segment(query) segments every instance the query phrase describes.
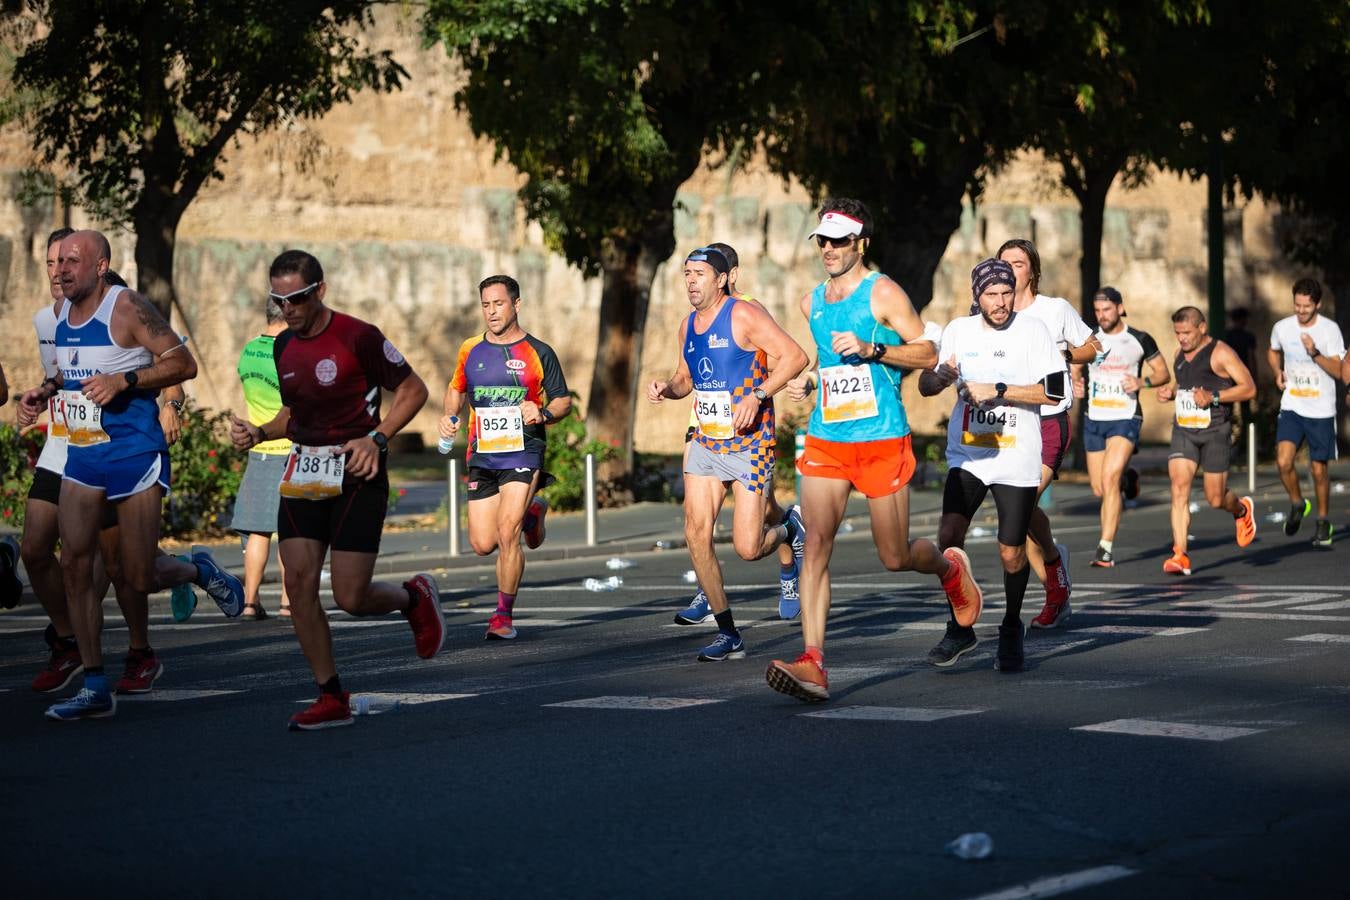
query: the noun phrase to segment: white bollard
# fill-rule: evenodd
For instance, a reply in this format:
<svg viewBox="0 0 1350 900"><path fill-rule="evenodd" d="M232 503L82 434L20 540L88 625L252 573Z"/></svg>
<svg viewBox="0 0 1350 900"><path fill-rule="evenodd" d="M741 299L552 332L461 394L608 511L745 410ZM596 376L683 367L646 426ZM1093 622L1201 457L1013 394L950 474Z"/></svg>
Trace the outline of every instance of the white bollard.
<svg viewBox="0 0 1350 900"><path fill-rule="evenodd" d="M1256 431L1254 423L1248 423L1247 430L1248 472L1248 495L1254 495L1256 490L1256 462L1257 458L1256 447Z"/></svg>
<svg viewBox="0 0 1350 900"><path fill-rule="evenodd" d="M458 490L459 478L459 468L458 461L452 458L448 462L447 507L448 511L448 548L449 556L453 558L460 556L460 507Z"/></svg>
<svg viewBox="0 0 1350 900"><path fill-rule="evenodd" d="M595 546L597 542L597 523L595 477L595 463L593 454L587 454L585 458L585 488L586 540L587 546Z"/></svg>

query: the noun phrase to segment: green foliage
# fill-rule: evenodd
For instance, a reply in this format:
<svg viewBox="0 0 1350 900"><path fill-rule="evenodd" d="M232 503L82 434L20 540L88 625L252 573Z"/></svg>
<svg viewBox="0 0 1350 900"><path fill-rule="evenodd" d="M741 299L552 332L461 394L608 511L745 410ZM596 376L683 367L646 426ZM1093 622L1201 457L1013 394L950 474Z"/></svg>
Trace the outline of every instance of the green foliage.
<svg viewBox="0 0 1350 900"><path fill-rule="evenodd" d="M166 498L163 532L166 536L183 537L224 534L225 530L220 520L237 495L247 460L247 453L235 450L229 439L229 411L214 412L198 407L189 399L183 408L181 437L170 449L172 482L170 496Z"/></svg>
<svg viewBox="0 0 1350 900"><path fill-rule="evenodd" d="M795 462L796 454L796 437L798 433L805 434L809 421L810 413L780 415L777 419L776 446L776 456L774 478L778 485L791 484L795 482L796 474Z"/></svg>
<svg viewBox="0 0 1350 900"><path fill-rule="evenodd" d="M585 490L585 456L593 453L597 466L615 455L618 450L611 444L587 438L585 424L576 413L575 411L547 428L547 442L544 457L544 470L554 476L556 482L539 492L555 510L575 510L584 506Z"/></svg>
<svg viewBox="0 0 1350 900"><path fill-rule="evenodd" d="M0 424L0 526L22 528L28 491L34 476L33 468L44 441L45 432L38 429L21 438L17 429L7 424Z"/></svg>

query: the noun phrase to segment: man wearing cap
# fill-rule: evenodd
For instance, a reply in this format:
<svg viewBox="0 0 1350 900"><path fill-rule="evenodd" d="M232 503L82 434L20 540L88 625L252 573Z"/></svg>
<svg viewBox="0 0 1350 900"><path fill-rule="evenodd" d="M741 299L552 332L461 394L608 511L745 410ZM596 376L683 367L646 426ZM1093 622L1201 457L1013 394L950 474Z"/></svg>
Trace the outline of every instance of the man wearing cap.
<svg viewBox="0 0 1350 900"><path fill-rule="evenodd" d="M829 696L823 649L831 594L828 566L836 533L854 487L867 496L873 539L883 565L890 571L910 570L938 576L954 610L966 625L977 620L983 601L964 552L957 548L943 555L931 540L909 540L909 481L915 470L909 425L900 394L901 370L928 367L936 362L935 348L904 289L883 274L868 271L863 261L872 218L864 203L839 197L822 205L819 224L809 237L816 242L828 279L802 298L799 305L816 342L819 368L789 382L788 396L799 401L815 390L817 396L798 469L801 475L801 507L807 535L800 585L804 650L794 661L773 660L765 676L773 689L805 701L824 701Z"/></svg>
<svg viewBox="0 0 1350 900"><path fill-rule="evenodd" d="M1016 279L1012 266L1002 260L986 259L972 271L972 290L980 314L952 320L944 331L938 356L943 365L922 372L918 386L923 396L934 396L956 383L958 400L948 422L948 472L938 541L947 551L962 546L972 519L988 493L992 493L998 510L998 545L1003 568L1006 605L994 667L1006 673L1022 670L1024 632L1020 614L1030 572L1026 543L1041 477L1041 408L1057 403L1067 393L1066 374L1050 333L1039 319L1013 310ZM935 666L949 666L978 644L974 629L953 615L943 638L927 657Z"/></svg>
<svg viewBox="0 0 1350 900"><path fill-rule="evenodd" d="M766 498L772 489L776 436L772 396L808 364L804 351L760 306L733 298L728 291L730 265L723 252L703 246L689 254L683 268L685 287L692 311L679 330L681 353L671 378L650 383L647 397L653 404L694 394L699 425L685 461L685 531L692 564L718 626L718 636L698 654L699 661L719 661L745 657L744 644L729 606L713 544L713 527L730 485L734 493L733 543L738 556L749 561L762 558L794 538L795 520L768 528L765 522Z"/></svg>
<svg viewBox="0 0 1350 900"><path fill-rule="evenodd" d="M1140 388L1155 388L1170 381L1170 373L1154 339L1149 334L1124 325L1123 297L1113 286L1100 287L1094 298L1094 310L1099 326L1095 335L1104 350L1087 368L1087 383L1075 378L1073 395L1088 402L1084 439L1090 481L1094 495L1101 499L1101 534L1092 566L1113 567L1113 544L1122 511L1122 481L1126 497L1138 495L1138 474L1125 468L1137 446L1142 424L1142 408L1138 398ZM1148 364L1149 374L1143 375L1143 365Z"/></svg>

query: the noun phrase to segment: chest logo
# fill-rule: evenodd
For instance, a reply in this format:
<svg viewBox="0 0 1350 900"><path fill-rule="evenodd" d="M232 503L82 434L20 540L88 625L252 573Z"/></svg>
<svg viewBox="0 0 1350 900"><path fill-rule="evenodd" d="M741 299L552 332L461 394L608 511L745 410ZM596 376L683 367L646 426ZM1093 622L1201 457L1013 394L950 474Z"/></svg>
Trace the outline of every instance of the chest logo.
<svg viewBox="0 0 1350 900"><path fill-rule="evenodd" d="M713 363L706 357L701 357L698 363L698 373L701 379L706 381L712 378L714 371Z"/></svg>
<svg viewBox="0 0 1350 900"><path fill-rule="evenodd" d="M517 359L509 359L505 362L506 368L516 371L523 371L526 367L525 361Z"/></svg>
<svg viewBox="0 0 1350 900"><path fill-rule="evenodd" d="M326 386L333 384L337 378L338 368L335 359L331 358L326 358L318 361L315 367L315 377L320 384Z"/></svg>
<svg viewBox="0 0 1350 900"><path fill-rule="evenodd" d="M708 338L708 347L711 349L726 349L729 345L729 339L723 338L719 338L715 333L711 333Z"/></svg>

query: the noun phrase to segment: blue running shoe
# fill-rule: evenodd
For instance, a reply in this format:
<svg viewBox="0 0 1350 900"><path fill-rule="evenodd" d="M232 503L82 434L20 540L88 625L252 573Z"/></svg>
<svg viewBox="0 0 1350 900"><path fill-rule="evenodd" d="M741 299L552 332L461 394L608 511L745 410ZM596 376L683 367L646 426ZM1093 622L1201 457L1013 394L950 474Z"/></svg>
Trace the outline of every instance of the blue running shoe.
<svg viewBox="0 0 1350 900"><path fill-rule="evenodd" d="M171 590L171 612L174 620L178 622L187 621L193 614L197 605L197 598L190 582L174 586ZM192 557L186 555L180 555L176 558L185 563L193 563Z"/></svg>
<svg viewBox="0 0 1350 900"><path fill-rule="evenodd" d="M779 619L788 620L797 619L801 611L799 592L800 563L794 559L794 567L793 572L790 576L780 572L780 599L778 609Z"/></svg>
<svg viewBox="0 0 1350 900"><path fill-rule="evenodd" d="M806 534L801 514L801 510L799 504L792 504L786 512L782 524L787 526L788 537L799 572L804 553Z"/></svg>
<svg viewBox="0 0 1350 900"><path fill-rule="evenodd" d="M686 609L676 614L674 620L677 625L696 625L705 623L714 619L710 606L704 592L700 589Z"/></svg>
<svg viewBox="0 0 1350 900"><path fill-rule="evenodd" d="M746 657L743 641L739 635L732 635L725 632L719 631L717 636L711 644L703 648L698 657L698 661L723 661L729 659L738 659Z"/></svg>
<svg viewBox="0 0 1350 900"><path fill-rule="evenodd" d="M103 718L115 715L117 704L115 696L110 692L100 693L85 687L74 696L50 706L45 712L46 718L55 721L74 721L86 718Z"/></svg>
<svg viewBox="0 0 1350 900"><path fill-rule="evenodd" d="M245 602L243 585L238 579L219 566L208 551L201 550L193 553L192 560L198 571L197 585L205 590L210 597L216 602L226 617L235 618L242 614Z"/></svg>

